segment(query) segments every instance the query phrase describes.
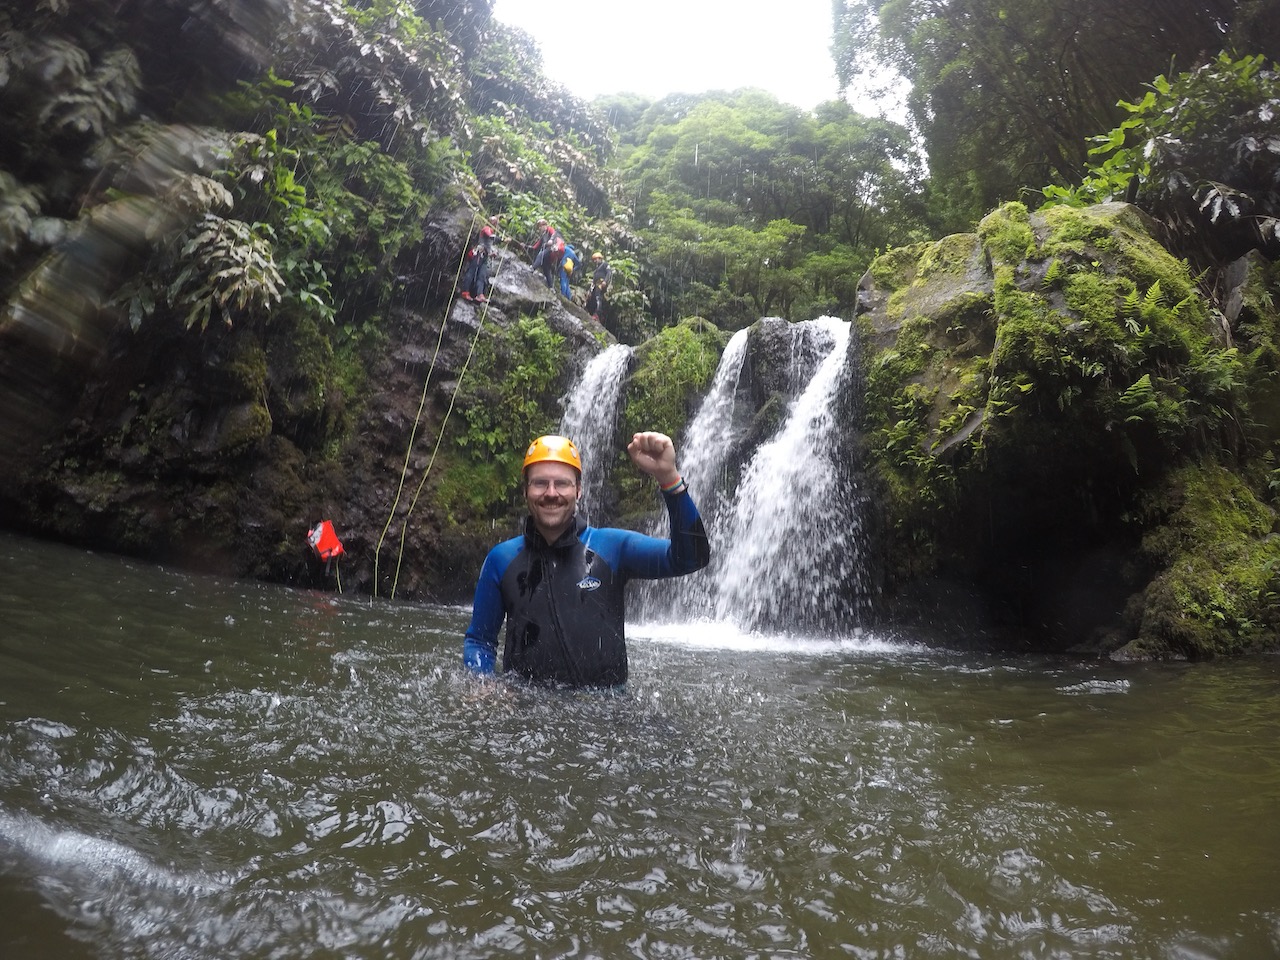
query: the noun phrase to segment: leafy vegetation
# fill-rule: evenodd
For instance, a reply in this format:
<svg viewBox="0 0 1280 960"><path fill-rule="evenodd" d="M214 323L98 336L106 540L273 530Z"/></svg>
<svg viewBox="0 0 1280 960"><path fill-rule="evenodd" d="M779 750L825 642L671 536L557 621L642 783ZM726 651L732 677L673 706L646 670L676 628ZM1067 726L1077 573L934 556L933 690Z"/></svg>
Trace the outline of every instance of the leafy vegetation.
<svg viewBox="0 0 1280 960"><path fill-rule="evenodd" d="M809 115L757 90L691 98L675 97L628 111L633 127L620 130L625 211L644 244L645 256L641 282L660 325L691 315L707 316L724 329L738 329L769 313L805 320L820 313L849 314L856 304L856 280L877 247L915 240L923 230L917 199L922 172L903 127L862 117L840 102L828 103Z"/></svg>
<svg viewBox="0 0 1280 960"><path fill-rule="evenodd" d="M947 231L963 230L1001 202L1018 199L1029 184L1075 185L1084 173L1089 139L1124 118L1117 101L1132 100L1151 78L1170 69L1192 70L1221 49L1280 57L1280 11L1274 3L1231 0L1143 0L1117 5L1107 0L1028 0L1015 4L982 0L843 0L835 6L834 52L840 82L860 87L878 82L886 69L909 82L908 110L923 139L931 176L930 207Z"/></svg>
<svg viewBox="0 0 1280 960"><path fill-rule="evenodd" d="M454 509L459 519L467 519L467 513L488 517L495 507L505 507L514 480L520 476L523 453L530 438L554 432L559 422L552 412L556 400L569 386L563 381L568 366L563 337L553 332L542 318L522 318L511 328L479 340L467 372L457 391L457 404L466 427L453 440L463 456L449 468L444 482L450 494L444 502L467 505L469 511Z"/></svg>
<svg viewBox="0 0 1280 960"><path fill-rule="evenodd" d="M674 437L679 436L714 375L726 338L715 326L700 318L689 318L676 325L666 327L644 344L637 352L636 363L629 385L621 432L624 437L645 430L658 430ZM624 511L644 512L652 506L652 486L628 470L621 471Z"/></svg>
<svg viewBox="0 0 1280 960"><path fill-rule="evenodd" d="M1233 59L1223 52L1212 62L1168 80L1162 75L1153 80L1141 101L1119 103L1129 116L1107 134L1094 138L1090 155L1096 157L1083 181L1072 190L1050 185L1043 190L1050 202L1079 205L1125 199L1135 202L1165 225L1172 243L1209 265L1227 262L1254 248L1264 251L1274 260L1280 253L1280 135L1276 131L1276 119L1280 114L1280 75L1259 55Z"/></svg>

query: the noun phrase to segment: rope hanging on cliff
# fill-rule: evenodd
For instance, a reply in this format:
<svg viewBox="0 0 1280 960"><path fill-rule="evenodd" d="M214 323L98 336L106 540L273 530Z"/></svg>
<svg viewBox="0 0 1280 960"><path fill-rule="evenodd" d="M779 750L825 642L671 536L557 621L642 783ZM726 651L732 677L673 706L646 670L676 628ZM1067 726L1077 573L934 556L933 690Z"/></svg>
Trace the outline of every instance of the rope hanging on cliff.
<svg viewBox="0 0 1280 960"><path fill-rule="evenodd" d="M469 366L485 322L491 301L486 300L465 360L459 372L455 387L441 424L431 455L404 517L400 538L396 569L389 598L394 599L403 557L408 522L432 469L443 438L445 428L452 413L457 395ZM501 274L502 262L500 261L493 275L494 281Z"/></svg>
<svg viewBox="0 0 1280 960"><path fill-rule="evenodd" d="M404 489L409 464L428 394L428 388L441 347L446 326L456 298L458 286L479 215L473 215L466 240L463 246L450 295L429 366L423 385L422 392L407 447L396 493L385 523L375 548L374 569L371 597L376 598L378 594L380 555L385 538L392 523ZM398 576L399 560L396 567Z"/></svg>

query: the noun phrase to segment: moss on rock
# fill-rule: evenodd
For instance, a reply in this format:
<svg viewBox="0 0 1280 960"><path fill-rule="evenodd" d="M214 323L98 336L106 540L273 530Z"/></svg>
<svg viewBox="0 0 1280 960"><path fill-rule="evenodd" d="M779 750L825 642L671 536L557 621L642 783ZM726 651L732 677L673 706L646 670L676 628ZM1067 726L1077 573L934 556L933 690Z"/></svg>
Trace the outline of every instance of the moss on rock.
<svg viewBox="0 0 1280 960"><path fill-rule="evenodd" d="M966 235L895 251L874 261L867 274L875 285L869 312L862 316L866 394L862 421L880 505L888 583L939 572L996 591L1010 608L1026 610L1039 605L1028 590L1045 589L1046 556L1098 550L1138 540L1133 529L1141 497L1182 464L1239 447L1247 372L1238 353L1222 340L1184 262L1170 255L1148 234L1145 216L1123 203L1029 213L1022 204L1007 204L983 219L976 238ZM1196 609L1214 609L1231 619L1238 604L1208 602L1171 573L1162 583L1198 624ZM1209 647L1184 636L1165 645L1201 657ZM1262 622L1243 612L1235 623ZM977 243L986 257L965 255ZM1152 627L1146 637L1169 635Z"/></svg>
<svg viewBox="0 0 1280 960"><path fill-rule="evenodd" d="M622 425L623 437L638 431L655 430L677 438L685 428L698 400L705 392L715 374L726 340L725 334L704 318L692 317L664 329L636 348L634 369L626 387ZM644 512L652 506L651 486L635 476L634 470L616 471L620 490L620 510L624 516ZM620 452L619 461L626 456Z"/></svg>
<svg viewBox="0 0 1280 960"><path fill-rule="evenodd" d="M1141 548L1151 563L1162 569L1130 607L1136 637L1114 654L1119 660L1170 656L1200 660L1251 652L1274 645L1280 624L1280 536L1275 535L1276 512L1256 497L1239 475L1218 464L1209 462L1185 466L1172 475L1166 488L1150 498L1150 508L1162 521L1148 530Z"/></svg>

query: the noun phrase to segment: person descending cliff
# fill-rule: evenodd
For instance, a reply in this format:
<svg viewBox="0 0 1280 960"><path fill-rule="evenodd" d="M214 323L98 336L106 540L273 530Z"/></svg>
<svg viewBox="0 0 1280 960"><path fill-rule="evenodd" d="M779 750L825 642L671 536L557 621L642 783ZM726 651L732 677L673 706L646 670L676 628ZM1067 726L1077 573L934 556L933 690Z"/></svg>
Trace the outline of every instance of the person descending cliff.
<svg viewBox="0 0 1280 960"><path fill-rule="evenodd" d="M613 271L601 252L597 251L591 255L594 266L590 289L585 306L594 319L598 321L605 308L606 296L613 275Z"/></svg>
<svg viewBox="0 0 1280 960"><path fill-rule="evenodd" d="M560 292L565 299L571 299L571 283L574 272L580 259L573 246L566 242L561 261L561 267L559 276Z"/></svg>
<svg viewBox="0 0 1280 960"><path fill-rule="evenodd" d="M558 277L560 262L564 252L565 242L558 230L548 223L545 223L541 237L534 244L535 255L531 267L534 271L541 272L548 288L554 288L553 278Z"/></svg>
<svg viewBox="0 0 1280 960"><path fill-rule="evenodd" d="M463 299L476 301L482 303L486 302L489 277L489 261L492 256L496 231L489 222L481 228L479 240L468 250L467 261L460 284L460 295Z"/></svg>

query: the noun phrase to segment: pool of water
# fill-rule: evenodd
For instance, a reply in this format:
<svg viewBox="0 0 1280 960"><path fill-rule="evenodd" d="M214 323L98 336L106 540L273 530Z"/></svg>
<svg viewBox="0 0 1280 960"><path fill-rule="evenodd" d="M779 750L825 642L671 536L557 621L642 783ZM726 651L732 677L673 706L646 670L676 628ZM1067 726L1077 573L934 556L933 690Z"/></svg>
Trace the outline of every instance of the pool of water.
<svg viewBox="0 0 1280 960"><path fill-rule="evenodd" d="M466 611L218 580L5 536L0 543L0 956L7 958L445 957L1280 958L1280 663L1143 665L987 656L930 649L902 636L749 637L716 623L631 626L632 680L625 691L606 694L523 688L468 678L459 665Z"/></svg>

